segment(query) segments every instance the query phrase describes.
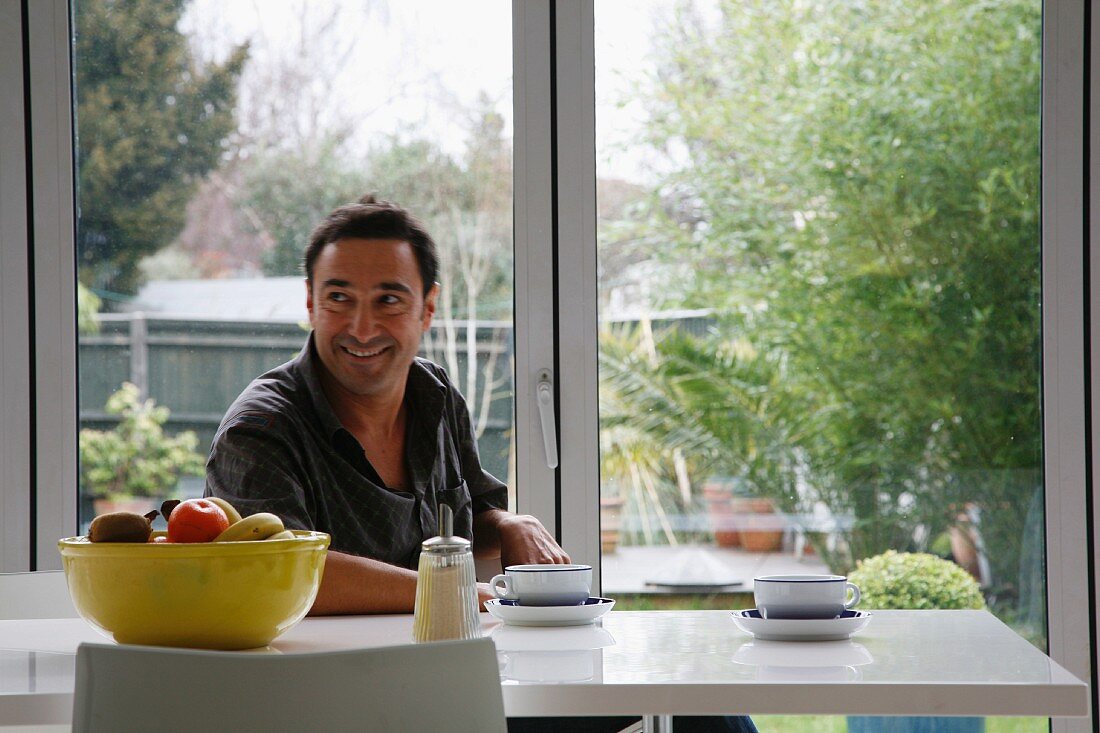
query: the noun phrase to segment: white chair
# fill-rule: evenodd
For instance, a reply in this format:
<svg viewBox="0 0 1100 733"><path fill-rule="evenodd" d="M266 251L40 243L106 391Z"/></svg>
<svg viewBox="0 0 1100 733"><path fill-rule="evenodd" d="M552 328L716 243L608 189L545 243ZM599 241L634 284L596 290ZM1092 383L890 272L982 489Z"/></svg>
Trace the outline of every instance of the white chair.
<svg viewBox="0 0 1100 733"><path fill-rule="evenodd" d="M0 573L0 620L17 619L71 618L78 616L70 596L63 571L38 571L34 572Z"/></svg>
<svg viewBox="0 0 1100 733"><path fill-rule="evenodd" d="M488 638L336 652L289 654L254 652L222 652L119 645L82 644L78 649L73 724L74 733L193 733L197 731L293 731L419 733L430 731L507 731L495 647Z"/></svg>

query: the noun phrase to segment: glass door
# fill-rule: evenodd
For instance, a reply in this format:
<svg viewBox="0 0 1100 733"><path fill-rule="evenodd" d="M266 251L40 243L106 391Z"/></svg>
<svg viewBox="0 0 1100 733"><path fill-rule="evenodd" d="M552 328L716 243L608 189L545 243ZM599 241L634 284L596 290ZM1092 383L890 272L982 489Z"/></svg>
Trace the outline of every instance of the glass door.
<svg viewBox="0 0 1100 733"><path fill-rule="evenodd" d="M426 223L441 251L441 291L434 325L423 341L423 355L444 366L468 400L484 466L514 489L512 346L512 153L511 4L500 0L467 7L430 2L229 2L206 0L178 3L80 0L74 3L80 428L80 522L85 524L112 501L157 504L167 497L201 494L205 455L224 410L253 377L292 358L305 342L307 317L301 255L312 227L331 209L370 193L404 206Z"/></svg>
<svg viewBox="0 0 1100 733"><path fill-rule="evenodd" d="M606 0L595 5L602 573L604 592L649 606L725 607L751 603L752 578L763 573L855 573L864 577L866 603L983 604L1042 649L1046 646L1040 348L1039 146L1041 3L1035 0L998 3L880 2L733 2L653 0L644 4ZM882 577L911 564L930 581L904 590L882 588Z"/></svg>

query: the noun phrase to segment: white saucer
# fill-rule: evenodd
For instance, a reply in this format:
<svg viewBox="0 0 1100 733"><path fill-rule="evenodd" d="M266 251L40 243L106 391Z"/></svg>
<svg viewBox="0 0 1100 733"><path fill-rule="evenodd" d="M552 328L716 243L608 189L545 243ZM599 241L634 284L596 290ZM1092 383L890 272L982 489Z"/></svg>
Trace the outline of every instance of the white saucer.
<svg viewBox="0 0 1100 733"><path fill-rule="evenodd" d="M577 626L591 623L611 610L615 602L611 599L590 597L584 603L573 606L521 606L516 601L497 599L492 599L485 602L485 608L493 616L508 624L520 626Z"/></svg>
<svg viewBox="0 0 1100 733"><path fill-rule="evenodd" d="M758 639L777 641L827 641L848 639L853 634L863 629L870 622L871 614L860 611L844 611L839 617L831 619L764 619L756 609L732 612L734 623L742 630Z"/></svg>

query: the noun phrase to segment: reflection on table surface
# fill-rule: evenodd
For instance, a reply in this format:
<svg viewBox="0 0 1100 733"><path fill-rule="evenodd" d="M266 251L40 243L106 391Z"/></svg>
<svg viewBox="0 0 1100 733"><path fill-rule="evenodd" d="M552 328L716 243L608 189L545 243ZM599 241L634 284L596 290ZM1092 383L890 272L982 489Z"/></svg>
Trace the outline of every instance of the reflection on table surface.
<svg viewBox="0 0 1100 733"><path fill-rule="evenodd" d="M499 625L488 634L497 647L500 674L503 683L543 683L602 682L603 649L616 643L611 633L598 623L583 626L542 628Z"/></svg>
<svg viewBox="0 0 1100 733"><path fill-rule="evenodd" d="M778 641L755 640L744 643L733 653L732 662L754 668L756 679L764 681L783 681L795 679L811 679L818 681L840 682L864 679L860 667L874 662L871 652L863 645L850 640L817 642L804 645Z"/></svg>
<svg viewBox="0 0 1100 733"><path fill-rule="evenodd" d="M729 611L612 611L594 624L569 627L511 627L483 613L482 632L495 642L508 715L552 715L566 709L577 715L770 713L785 714L920 715L932 710L948 715L1074 716L1088 712L1088 687L985 611L875 611L869 625L846 641L796 642L760 641L735 627ZM29 621L0 621L0 725L25 721L29 710L41 724L63 722L71 707L75 650L82 641L103 643L106 639L79 618ZM405 615L308 618L260 652L288 654L403 644L412 642L412 614Z"/></svg>

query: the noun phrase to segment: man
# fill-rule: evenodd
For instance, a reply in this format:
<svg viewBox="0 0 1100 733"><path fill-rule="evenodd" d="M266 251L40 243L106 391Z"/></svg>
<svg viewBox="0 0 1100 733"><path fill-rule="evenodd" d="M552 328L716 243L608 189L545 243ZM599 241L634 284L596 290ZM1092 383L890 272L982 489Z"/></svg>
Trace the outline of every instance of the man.
<svg viewBox="0 0 1100 733"><path fill-rule="evenodd" d="M465 402L441 368L416 356L422 334L430 327L438 293L436 246L422 225L397 205L368 198L335 210L313 231L305 253L307 305L312 331L300 355L254 380L230 407L215 436L207 465L206 493L230 500L244 515L266 510L281 517L288 527L325 531L332 539L313 615L413 611L419 543L438 532L437 503L445 502L455 511L454 533L472 540L475 557L500 558L502 564L568 563L570 559L536 518L506 512L506 486L482 469ZM606 733L620 730L638 718L509 719L509 730L537 733L567 729L574 733ZM677 718L677 730L755 732L747 718ZM493 597L487 586L478 584L482 601Z"/></svg>
<svg viewBox="0 0 1100 733"><path fill-rule="evenodd" d="M448 503L455 513L455 533L472 540L475 557L500 558L503 564L566 563L570 559L536 518L506 512L506 486L482 469L465 402L441 368L416 356L422 335L430 326L436 308L438 259L434 242L418 221L394 204L369 199L334 210L313 232L305 253L307 305L312 332L297 358L255 379L230 407L215 437L208 460L206 494L226 498L245 514L268 511L280 516L288 527L324 531L332 536L321 587L311 613L326 614L412 611L415 599L416 567L421 542L438 532L438 502ZM483 600L492 597L486 585L478 586Z"/></svg>

